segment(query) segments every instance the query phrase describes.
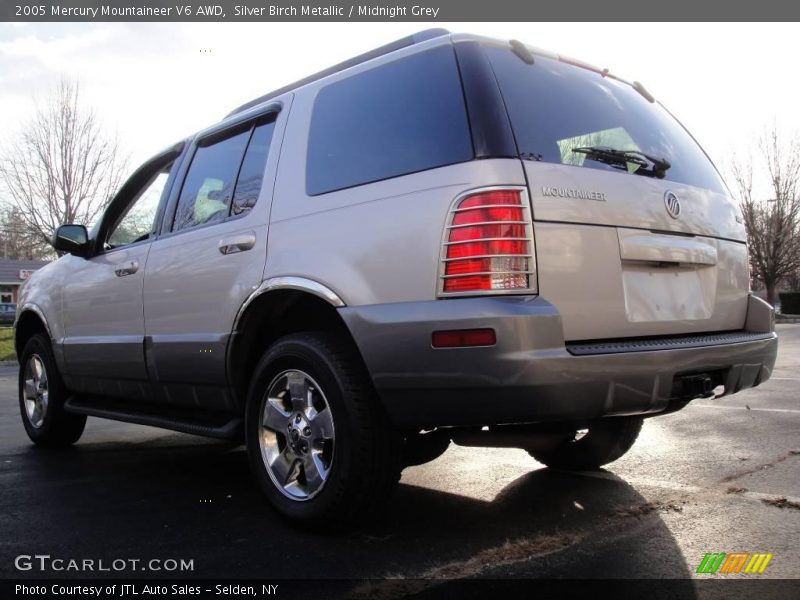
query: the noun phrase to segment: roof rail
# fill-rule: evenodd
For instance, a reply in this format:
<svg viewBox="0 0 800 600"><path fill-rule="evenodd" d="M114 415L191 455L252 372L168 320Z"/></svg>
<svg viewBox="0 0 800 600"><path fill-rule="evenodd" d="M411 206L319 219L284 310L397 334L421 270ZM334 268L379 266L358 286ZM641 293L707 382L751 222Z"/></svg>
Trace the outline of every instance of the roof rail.
<svg viewBox="0 0 800 600"><path fill-rule="evenodd" d="M240 106L226 116L227 118L245 111L270 99L343 70L357 65L386 54L438 37L451 34L448 30L441 28L432 28L405 37L340 63L252 100Z"/></svg>

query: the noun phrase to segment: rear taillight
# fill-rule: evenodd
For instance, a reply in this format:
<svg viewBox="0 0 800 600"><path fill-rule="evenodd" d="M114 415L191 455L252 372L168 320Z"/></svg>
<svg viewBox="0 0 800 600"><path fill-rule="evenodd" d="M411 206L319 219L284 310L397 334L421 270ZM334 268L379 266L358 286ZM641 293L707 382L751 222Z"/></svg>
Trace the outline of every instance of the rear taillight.
<svg viewBox="0 0 800 600"><path fill-rule="evenodd" d="M535 262L533 251L531 218L527 197L522 188L490 189L472 192L455 202L450 214L443 245L440 294L472 294L523 291L535 291Z"/></svg>

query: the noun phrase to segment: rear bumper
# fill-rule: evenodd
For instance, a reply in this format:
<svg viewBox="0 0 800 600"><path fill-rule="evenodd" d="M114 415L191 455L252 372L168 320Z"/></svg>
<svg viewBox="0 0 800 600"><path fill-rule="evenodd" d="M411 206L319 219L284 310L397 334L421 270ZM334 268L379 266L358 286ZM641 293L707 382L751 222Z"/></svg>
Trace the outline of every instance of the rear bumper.
<svg viewBox="0 0 800 600"><path fill-rule="evenodd" d="M746 330L731 336L696 336L692 343L665 344L663 340L630 349L642 340L621 343L628 348L593 351L574 352L576 345L564 343L560 315L552 304L536 296L468 298L422 302L346 307L339 309L361 352L388 413L397 425L408 428L594 419L598 417L658 413L667 410L675 396L675 382L685 375L712 373L730 394L759 384L769 378L778 352L771 306L751 295ZM483 328L495 328L498 343L492 347L441 349L431 348L431 334L436 330Z"/></svg>

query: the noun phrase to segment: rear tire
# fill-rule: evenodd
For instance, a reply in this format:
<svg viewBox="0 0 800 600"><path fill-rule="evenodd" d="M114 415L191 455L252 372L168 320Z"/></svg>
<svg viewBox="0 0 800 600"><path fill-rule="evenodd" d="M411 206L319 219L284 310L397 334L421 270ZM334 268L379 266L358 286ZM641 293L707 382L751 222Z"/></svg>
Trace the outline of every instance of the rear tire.
<svg viewBox="0 0 800 600"><path fill-rule="evenodd" d="M78 441L85 429L86 417L65 412L64 407L68 395L57 369L50 342L43 334L36 334L28 340L19 359L20 366L18 387L21 418L28 437L37 445L54 447L70 445Z"/></svg>
<svg viewBox="0 0 800 600"><path fill-rule="evenodd" d="M379 403L367 372L352 344L336 334L322 332L289 335L276 341L267 351L257 366L249 390L246 411L246 442L251 467L264 494L281 515L298 524L324 529L340 528L379 510L396 486L401 470L401 438L391 427Z"/></svg>
<svg viewBox="0 0 800 600"><path fill-rule="evenodd" d="M634 444L644 423L642 417L615 417L591 422L585 435L578 436L578 430L563 441L550 448L529 450L529 454L539 462L556 469L577 471L597 469L622 457Z"/></svg>

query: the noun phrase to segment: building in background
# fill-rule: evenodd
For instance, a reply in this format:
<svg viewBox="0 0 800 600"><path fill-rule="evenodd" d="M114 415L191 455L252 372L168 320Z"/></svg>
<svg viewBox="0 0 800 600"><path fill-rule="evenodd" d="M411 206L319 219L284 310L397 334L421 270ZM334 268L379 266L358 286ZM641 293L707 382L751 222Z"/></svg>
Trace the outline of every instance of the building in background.
<svg viewBox="0 0 800 600"><path fill-rule="evenodd" d="M19 288L25 280L29 278L32 273L46 265L50 261L26 260L0 260L0 302L6 303L9 302L17 303Z"/></svg>

